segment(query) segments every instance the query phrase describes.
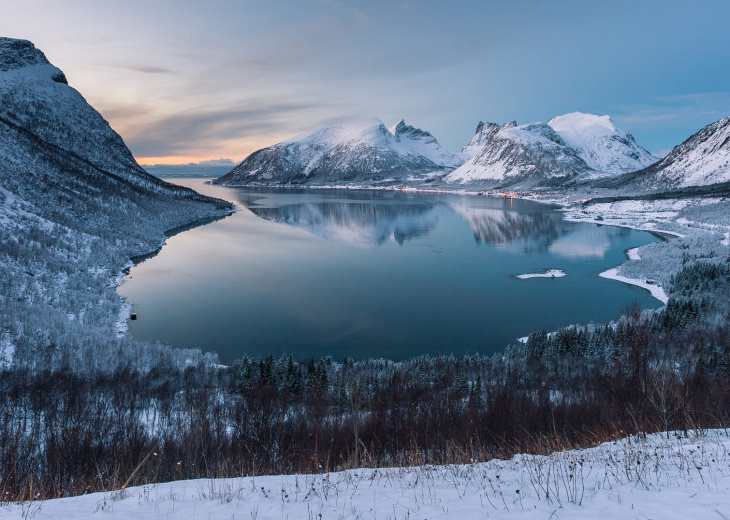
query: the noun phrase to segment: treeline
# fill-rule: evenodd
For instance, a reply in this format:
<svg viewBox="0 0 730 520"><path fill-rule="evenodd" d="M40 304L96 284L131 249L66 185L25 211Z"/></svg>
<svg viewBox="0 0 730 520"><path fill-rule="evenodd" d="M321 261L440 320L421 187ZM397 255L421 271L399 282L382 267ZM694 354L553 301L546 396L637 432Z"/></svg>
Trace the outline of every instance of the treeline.
<svg viewBox="0 0 730 520"><path fill-rule="evenodd" d="M279 473L328 471L357 466L469 462L535 448L538 439L560 439L564 446L582 446L634 432L728 426L730 414L729 264L695 259L674 276L677 292L664 309L652 313L629 303L617 324L593 329L567 328L552 334L541 332L495 356L420 357L401 362L321 359L300 363L290 356L243 359L228 367L202 361L186 367L163 355L146 368L127 359L113 370L88 369L82 373L57 359L51 364L30 364L0 373L0 491L5 500L67 495L175 479Z"/></svg>

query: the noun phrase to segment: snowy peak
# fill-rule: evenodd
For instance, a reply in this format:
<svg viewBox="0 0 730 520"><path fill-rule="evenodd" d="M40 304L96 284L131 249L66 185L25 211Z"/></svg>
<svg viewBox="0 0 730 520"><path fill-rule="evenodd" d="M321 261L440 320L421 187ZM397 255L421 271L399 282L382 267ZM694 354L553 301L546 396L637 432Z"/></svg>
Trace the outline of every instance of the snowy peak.
<svg viewBox="0 0 730 520"><path fill-rule="evenodd" d="M638 170L646 167L660 160L637 144L632 136L624 131L615 127L609 115L601 116L575 112L550 119L548 123L562 138L566 144L575 150L591 169L609 174L619 174Z"/></svg>
<svg viewBox="0 0 730 520"><path fill-rule="evenodd" d="M461 157L442 148L434 136L428 132L408 125L403 120L388 130L377 117L348 123L332 125L304 133L284 142L256 151L230 172L216 182L223 184L245 184L249 182L323 184L362 182L391 182L421 179L425 176L443 174L464 162Z"/></svg>
<svg viewBox="0 0 730 520"><path fill-rule="evenodd" d="M571 179L591 170L573 149L567 146L561 135L546 123L533 123L516 127L513 122L504 125L488 139L477 154L463 165L444 178L445 182L469 184L512 185L518 184L531 185L548 182L556 182L556 178Z"/></svg>
<svg viewBox="0 0 730 520"><path fill-rule="evenodd" d="M377 117L340 124L335 124L302 133L275 146L304 145L315 145L319 147L335 146L340 143L365 143L369 144L388 140L390 133L383 123Z"/></svg>
<svg viewBox="0 0 730 520"><path fill-rule="evenodd" d="M25 40L14 39L5 37L0 37L0 71L5 72L29 66L38 65L51 65L41 50L36 48L32 42Z"/></svg>
<svg viewBox="0 0 730 520"><path fill-rule="evenodd" d="M0 37L0 73L5 73L14 72L21 73L26 76L35 76L39 78L50 79L58 83L68 84L65 76L61 70L55 67L48 61L43 52L36 48L32 42L25 40L14 39L5 37Z"/></svg>
<svg viewBox="0 0 730 520"><path fill-rule="evenodd" d="M438 143L437 142L436 138L431 134L429 132L406 124L404 120L402 120L389 130L395 137L397 141L401 141L402 139L406 139L414 141L421 141L428 144Z"/></svg>
<svg viewBox="0 0 730 520"><path fill-rule="evenodd" d="M609 134L613 134L618 131L613 124L611 117L607 115L601 116L577 112L573 112L565 115L555 117L547 122L551 127L558 132L569 132L588 131L595 134L603 133L604 135Z"/></svg>
<svg viewBox="0 0 730 520"><path fill-rule="evenodd" d="M460 152L468 159L470 159L478 153L487 141L497 133L500 129L500 125L489 122L485 123L480 121L477 127L474 135L470 142Z"/></svg>

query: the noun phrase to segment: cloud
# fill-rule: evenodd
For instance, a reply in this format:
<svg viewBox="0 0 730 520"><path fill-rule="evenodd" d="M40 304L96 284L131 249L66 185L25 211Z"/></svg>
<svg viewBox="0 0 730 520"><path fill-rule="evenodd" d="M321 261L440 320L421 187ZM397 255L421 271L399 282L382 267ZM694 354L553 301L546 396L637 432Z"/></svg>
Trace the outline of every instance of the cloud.
<svg viewBox="0 0 730 520"><path fill-rule="evenodd" d="M149 74L174 74L175 71L165 68L160 67L146 66L129 65L123 66L121 68L132 71Z"/></svg>
<svg viewBox="0 0 730 520"><path fill-rule="evenodd" d="M128 127L124 134L125 140L135 155L145 157L187 155L194 151L203 155L213 155L223 144L238 141L242 142L249 138L280 134L285 120L290 120L303 111L315 108L308 104L271 102L266 100L250 100L237 106L213 107L199 107L159 118L144 125ZM243 148L239 153L244 153Z"/></svg>
<svg viewBox="0 0 730 520"><path fill-rule="evenodd" d="M236 164L231 159L227 158L219 158L221 159L206 160L195 163L199 166L232 166Z"/></svg>

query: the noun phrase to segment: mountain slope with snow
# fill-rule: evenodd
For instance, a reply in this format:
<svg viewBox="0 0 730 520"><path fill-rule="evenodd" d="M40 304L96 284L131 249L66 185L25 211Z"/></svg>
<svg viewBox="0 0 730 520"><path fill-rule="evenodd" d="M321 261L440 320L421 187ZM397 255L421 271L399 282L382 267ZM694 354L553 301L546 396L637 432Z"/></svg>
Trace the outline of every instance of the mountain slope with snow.
<svg viewBox="0 0 730 520"><path fill-rule="evenodd" d="M597 171L612 174L618 174L639 170L660 160L637 144L631 134L616 128L608 115L600 116L575 112L551 119L548 123L562 138L568 146L574 149L590 168Z"/></svg>
<svg viewBox="0 0 730 520"><path fill-rule="evenodd" d="M5 162L5 168L16 168L21 163L20 156L24 154L23 146L18 144L21 140L29 140L58 156L58 160L80 161L87 167L102 173L106 178L162 194L204 200L194 192L163 182L143 170L136 162L119 135L109 125L97 111L93 109L77 91L68 85L65 76L61 70L49 63L44 54L28 41L0 37L0 124L3 128L0 160Z"/></svg>
<svg viewBox="0 0 730 520"><path fill-rule="evenodd" d="M301 134L289 140L254 152L227 174L214 182L225 185L236 185L258 182L282 184L330 184L346 182L377 182L417 180L448 171L460 165L461 157L442 148L430 133L410 126L401 121L390 130L377 118L365 120L333 125Z"/></svg>
<svg viewBox="0 0 730 520"><path fill-rule="evenodd" d="M93 349L94 359L101 360L112 350L117 360L126 357L119 352L117 333L124 306L113 284L131 257L157 249L165 238L166 231L202 219L219 217L230 212L232 205L159 180L140 168L121 138L66 80L62 71L49 63L44 54L28 41L0 37L0 237L0 322L8 327L0 331L0 342L13 346L13 363L36 358L35 349L50 348L71 362Z"/></svg>
<svg viewBox="0 0 730 520"><path fill-rule="evenodd" d="M474 157L479 152L486 142L494 136L501 128L498 124L489 122L485 123L480 121L475 132L475 134L469 143L461 150L461 154L468 160ZM513 122L509 125L514 126L517 124Z"/></svg>
<svg viewBox="0 0 730 520"><path fill-rule="evenodd" d="M516 126L505 125L491 137L474 157L444 178L446 183L473 184L486 184L506 186L518 184L534 184L572 179L590 170L587 164L579 157L578 153L567 145L558 133L545 123L533 123L528 125Z"/></svg>
<svg viewBox="0 0 730 520"><path fill-rule="evenodd" d="M601 183L600 187L618 188L631 191L652 191L699 186L707 186L720 183L730 182L730 117L727 117L705 127L672 150L664 159L644 169Z"/></svg>
<svg viewBox="0 0 730 520"><path fill-rule="evenodd" d="M447 183L508 186L541 184L554 185L562 182L599 176L615 175L643 168L659 160L637 144L631 135L615 127L609 116L598 116L576 112L551 119L548 123L534 123L517 127L512 123L497 129L493 124L479 126L473 140L461 153L474 154L465 164L444 178Z"/></svg>

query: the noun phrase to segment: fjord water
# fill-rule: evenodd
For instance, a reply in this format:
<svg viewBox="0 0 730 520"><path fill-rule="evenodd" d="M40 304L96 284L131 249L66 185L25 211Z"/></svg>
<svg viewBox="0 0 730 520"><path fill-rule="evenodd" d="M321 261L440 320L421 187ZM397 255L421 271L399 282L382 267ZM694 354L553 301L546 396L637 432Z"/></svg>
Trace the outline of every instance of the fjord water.
<svg viewBox="0 0 730 520"><path fill-rule="evenodd" d="M242 209L228 218L172 236L157 255L133 267L119 291L132 306L139 319L129 322L131 334L140 339L158 339L179 347L196 347L216 352L226 364L240 357L288 353L300 360L330 356L336 359L378 357L397 359L423 354L494 353L530 331L555 329L572 323L607 322L617 318L623 305L633 299L648 309L662 305L643 289L599 277L599 273L626 261L625 250L658 240L650 234L627 229L564 221L561 213L543 204L508 198L363 190L230 188L206 185L202 179L173 179L177 183L235 203ZM514 276L554 268L565 270L565 277L518 279Z"/></svg>

